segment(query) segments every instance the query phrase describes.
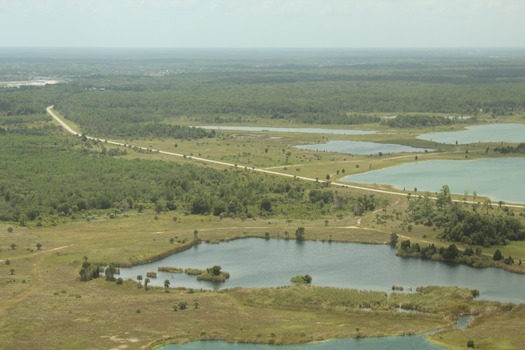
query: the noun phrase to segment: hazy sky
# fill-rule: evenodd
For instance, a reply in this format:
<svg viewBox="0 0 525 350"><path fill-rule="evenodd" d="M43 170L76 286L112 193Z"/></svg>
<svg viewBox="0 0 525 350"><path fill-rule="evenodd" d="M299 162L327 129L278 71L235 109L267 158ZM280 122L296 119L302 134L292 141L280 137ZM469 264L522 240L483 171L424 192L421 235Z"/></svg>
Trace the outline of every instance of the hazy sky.
<svg viewBox="0 0 525 350"><path fill-rule="evenodd" d="M525 0L0 0L0 47L115 47L254 48L309 48L328 47L335 48L420 47L525 47Z"/></svg>

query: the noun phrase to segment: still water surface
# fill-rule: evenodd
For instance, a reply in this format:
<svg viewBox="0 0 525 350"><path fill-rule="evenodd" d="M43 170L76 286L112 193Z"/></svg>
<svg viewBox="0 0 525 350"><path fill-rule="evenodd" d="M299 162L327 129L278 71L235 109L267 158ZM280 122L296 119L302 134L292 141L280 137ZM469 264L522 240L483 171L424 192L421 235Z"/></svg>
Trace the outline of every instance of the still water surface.
<svg viewBox="0 0 525 350"><path fill-rule="evenodd" d="M293 240L248 238L217 244L200 244L188 250L173 255L154 263L121 269L121 277L135 280L139 274L145 277L147 271L157 271L157 266L169 266L183 268L205 268L218 265L231 274L231 278L223 284L215 284L203 281L197 281L195 277L184 274L159 272L157 278L152 280L151 285L163 286L164 280L169 278L171 287L204 288L208 289L238 287L271 287L289 285L291 276L302 274L312 275L314 285L390 292L392 285L400 285L409 288L426 285L457 286L480 290L480 299L505 301L518 303L525 302L525 276L494 268L477 269L462 265L453 265L409 258L400 258L395 255L395 250L386 245L316 242L309 241L300 243ZM202 234L202 240L207 238Z"/></svg>
<svg viewBox="0 0 525 350"><path fill-rule="evenodd" d="M448 185L452 193L463 194L466 190L472 195L473 191L482 196L489 196L492 200L516 203L525 203L525 188L523 181L525 174L525 158L499 158L495 159L463 160L434 160L414 162L369 172L344 177L339 181L375 184L388 184L400 189L411 191L417 188L419 192L439 192L443 185Z"/></svg>
<svg viewBox="0 0 525 350"><path fill-rule="evenodd" d="M525 124L491 124L489 125L479 125L467 127L467 130L448 132L441 132L425 134L418 136L419 139L427 140L447 144L465 144L483 142L507 142L516 143L525 142Z"/></svg>
<svg viewBox="0 0 525 350"><path fill-rule="evenodd" d="M350 339L340 339L296 345L271 345L249 344L231 344L220 341L200 341L179 345L173 344L162 347L161 350L253 350L340 350L344 349L361 350L436 350L443 349L426 341L422 334L417 336L389 337Z"/></svg>
<svg viewBox="0 0 525 350"><path fill-rule="evenodd" d="M414 152L428 152L433 151L433 149L417 148L396 144L388 144L372 142L353 141L343 140L335 140L320 144L300 145L295 148L318 151L326 151L351 154L366 155L382 153L385 154L391 153Z"/></svg>

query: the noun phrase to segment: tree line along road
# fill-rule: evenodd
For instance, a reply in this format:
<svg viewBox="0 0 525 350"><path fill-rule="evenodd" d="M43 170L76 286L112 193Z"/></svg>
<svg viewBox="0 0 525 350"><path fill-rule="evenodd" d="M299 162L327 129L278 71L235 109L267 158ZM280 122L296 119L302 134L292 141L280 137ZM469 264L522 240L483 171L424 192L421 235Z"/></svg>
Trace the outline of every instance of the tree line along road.
<svg viewBox="0 0 525 350"><path fill-rule="evenodd" d="M91 136L85 136L87 139L94 140L118 146L127 147L134 147L146 151L150 151L161 154L178 157L186 159L195 160L211 164L215 164L229 167L242 168L257 172L313 182L319 182L319 179L312 178L288 174L266 169L251 167L204 158L189 156L182 154L143 147L123 143L99 138ZM384 190L352 185L336 182L332 182L328 181L327 183L333 186L349 188L372 192L407 197L411 193ZM76 136L81 137L82 135L78 132L74 130L68 125L53 111L54 105L52 105L46 108L47 113L69 133ZM506 204L507 207L520 208L525 208L525 205L510 204ZM473 201L453 200L457 202L463 202L473 204L478 203ZM436 197L430 197L431 199L436 200Z"/></svg>

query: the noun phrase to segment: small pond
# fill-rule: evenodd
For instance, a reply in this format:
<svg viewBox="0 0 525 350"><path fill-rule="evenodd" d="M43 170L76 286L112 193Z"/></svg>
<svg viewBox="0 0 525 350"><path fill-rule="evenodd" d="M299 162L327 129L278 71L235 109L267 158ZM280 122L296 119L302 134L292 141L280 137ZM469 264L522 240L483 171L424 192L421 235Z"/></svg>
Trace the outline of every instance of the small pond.
<svg viewBox="0 0 525 350"><path fill-rule="evenodd" d="M489 125L479 125L467 127L467 130L448 132L440 132L424 134L417 137L420 139L447 144L466 144L482 142L501 142L518 143L525 142L525 124L491 124Z"/></svg>
<svg viewBox="0 0 525 350"><path fill-rule="evenodd" d="M459 317L456 323L456 328L459 329L463 329L467 328L470 324L470 322L477 316L469 314L467 315L463 315Z"/></svg>
<svg viewBox="0 0 525 350"><path fill-rule="evenodd" d="M135 280L139 274L145 277L148 271L157 271L158 266L204 269L211 266L218 265L231 274L231 278L222 284L201 281L197 281L195 277L180 273L158 272L158 277L150 280L152 285L163 286L164 280L170 279L170 287L204 288L208 289L238 287L271 287L289 285L291 276L302 274L312 275L314 285L390 292L393 284L415 289L418 286L427 285L458 286L480 290L480 299L496 300L521 303L525 301L525 276L494 268L477 269L462 265L454 265L411 258L400 258L395 255L396 250L386 245L316 242L297 242L295 240L246 238L218 244L199 244L188 250L175 254L153 263L120 269L120 277Z"/></svg>
<svg viewBox="0 0 525 350"><path fill-rule="evenodd" d="M366 130L340 129L309 128L295 128L273 127L264 127L242 126L197 126L205 129L221 130L242 131L265 132L285 132L308 133L342 135L363 135L374 134L376 131Z"/></svg>
<svg viewBox="0 0 525 350"><path fill-rule="evenodd" d="M409 152L426 152L435 151L431 149L417 148L396 144L389 144L370 142L339 140L334 140L326 143L294 146L297 148L318 151L326 151L343 153L363 155L396 153Z"/></svg>
<svg viewBox="0 0 525 350"><path fill-rule="evenodd" d="M414 336L385 337L371 338L347 339L339 339L296 345L269 345L236 343L232 344L221 341L197 341L179 345L175 344L167 345L160 348L162 350L230 350L234 349L239 350L340 350L344 349L363 350L438 350L443 349L425 340L424 336L420 335Z"/></svg>
<svg viewBox="0 0 525 350"><path fill-rule="evenodd" d="M375 184L388 184L400 189L404 189L412 191L417 188L419 192L439 192L443 185L448 185L453 193L463 194L466 189L470 194L470 200L474 191L481 196L489 196L492 200L519 203L525 203L525 186L522 185L525 172L525 158L498 158L496 159L462 160L434 160L414 162L354 175L345 176L339 181Z"/></svg>

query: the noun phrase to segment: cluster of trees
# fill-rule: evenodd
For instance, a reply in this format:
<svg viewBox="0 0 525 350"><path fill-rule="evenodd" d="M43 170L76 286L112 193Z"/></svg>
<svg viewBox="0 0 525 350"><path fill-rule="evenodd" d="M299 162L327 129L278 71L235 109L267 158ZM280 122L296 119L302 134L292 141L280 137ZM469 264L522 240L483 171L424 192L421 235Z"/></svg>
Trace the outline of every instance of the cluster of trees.
<svg viewBox="0 0 525 350"><path fill-rule="evenodd" d="M443 186L436 201L431 200L428 195L410 199L407 212L409 221L419 224L444 228L440 238L450 241L473 245L478 245L487 247L493 245L504 245L509 240L514 241L525 240L525 229L523 223L507 208L502 208L502 202L495 212L489 199L481 204L468 205L451 201L449 186Z"/></svg>
<svg viewBox="0 0 525 350"><path fill-rule="evenodd" d="M87 217L100 211L117 214L132 209L138 210L153 209L159 213L177 210L184 214L209 215L246 218L273 215L293 215L294 211L303 212L302 206L308 205L310 215L322 215L328 211L345 212L355 207L360 212L375 208L377 201L373 196L353 196L346 194L338 194L323 185L289 180L239 169L232 169L221 171L209 168L158 161L121 159L119 155L124 153L106 149L102 143L87 149L86 144L79 139L54 135L24 135L9 133L0 136L0 161L3 166L0 170L0 220L23 223L33 221L38 225L59 221L63 218Z"/></svg>
<svg viewBox="0 0 525 350"><path fill-rule="evenodd" d="M525 143L520 143L516 146L503 146L494 148L495 153L496 152L499 152L503 154L513 154L511 153L525 154Z"/></svg>
<svg viewBox="0 0 525 350"><path fill-rule="evenodd" d="M100 269L98 265L94 265L90 262L88 261L88 257L84 257L83 260L80 271L79 272L80 277L80 281L88 281L99 277L100 275Z"/></svg>
<svg viewBox="0 0 525 350"><path fill-rule="evenodd" d="M410 240L405 240L400 242L397 252L397 255L403 257L415 257L429 260L450 262L477 267L484 267L493 266L493 261L502 261L505 265L510 265L514 264L514 259L510 256L504 257L498 248L492 258L485 256L480 248L475 249L468 247L462 251L454 244L452 244L447 247L437 247L433 244L423 245L423 246L418 243L411 243ZM521 259L519 263L521 266Z"/></svg>
<svg viewBox="0 0 525 350"><path fill-rule="evenodd" d="M418 243L411 243L410 240L405 240L400 242L397 252L397 255L403 257L414 257L438 261L444 261L462 264L477 267L483 267L492 266L491 259L486 256L482 255L482 250L478 248L475 250L469 247L468 247L462 251L454 244L452 244L447 247L437 247L433 244L421 245Z"/></svg>
<svg viewBox="0 0 525 350"><path fill-rule="evenodd" d="M406 116L402 115L394 118L385 118L381 120L381 124L389 127L396 128L409 128L432 127L446 125L450 125L460 120L441 116Z"/></svg>

